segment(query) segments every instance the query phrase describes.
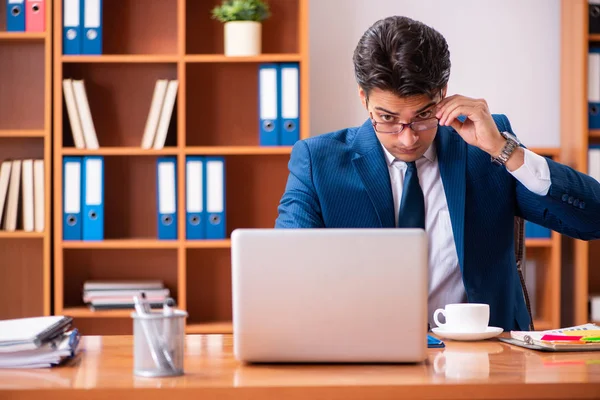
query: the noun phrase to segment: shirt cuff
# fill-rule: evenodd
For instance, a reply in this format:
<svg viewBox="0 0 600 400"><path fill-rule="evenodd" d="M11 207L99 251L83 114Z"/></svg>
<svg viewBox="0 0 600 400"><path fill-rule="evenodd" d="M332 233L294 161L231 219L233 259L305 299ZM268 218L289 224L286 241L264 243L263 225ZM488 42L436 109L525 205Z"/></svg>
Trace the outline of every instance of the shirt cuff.
<svg viewBox="0 0 600 400"><path fill-rule="evenodd" d="M546 159L543 157L525 148L524 149L524 164L515 171L508 171L529 190L541 196L545 196L548 192L551 185L551 180L549 167Z"/></svg>

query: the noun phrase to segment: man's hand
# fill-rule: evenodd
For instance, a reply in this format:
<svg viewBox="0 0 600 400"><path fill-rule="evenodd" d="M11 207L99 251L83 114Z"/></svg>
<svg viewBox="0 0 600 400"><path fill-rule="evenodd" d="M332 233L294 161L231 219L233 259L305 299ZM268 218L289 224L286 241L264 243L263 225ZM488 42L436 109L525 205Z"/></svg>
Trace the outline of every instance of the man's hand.
<svg viewBox="0 0 600 400"><path fill-rule="evenodd" d="M455 129L464 140L469 144L477 147L491 155L493 157L497 157L501 152L507 140L501 135L489 110L486 101L482 99L474 99L459 95L453 95L443 99L436 107L436 116L439 120L440 125L448 125ZM513 153L506 164L506 166L509 170L513 171L520 167L524 162L524 154L521 148L517 148ZM464 123L456 118L461 115L466 116Z"/></svg>
<svg viewBox="0 0 600 400"><path fill-rule="evenodd" d="M454 95L443 99L436 107L436 116L439 120L441 125L451 125L467 143L477 147L494 157L499 155L505 143L505 139L500 133L492 117L485 100L481 99L473 99L458 95ZM466 116L465 122L461 122L456 118L461 115Z"/></svg>

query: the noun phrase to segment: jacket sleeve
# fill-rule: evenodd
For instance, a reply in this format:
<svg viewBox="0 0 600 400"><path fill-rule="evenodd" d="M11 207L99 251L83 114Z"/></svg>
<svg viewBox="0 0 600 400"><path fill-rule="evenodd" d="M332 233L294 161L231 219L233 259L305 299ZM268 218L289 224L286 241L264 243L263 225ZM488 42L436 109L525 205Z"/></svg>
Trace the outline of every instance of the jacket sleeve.
<svg viewBox="0 0 600 400"><path fill-rule="evenodd" d="M543 196L538 195L530 191L516 179L516 188L517 214L525 219L571 237L584 240L600 239L600 182L585 174L550 159L546 159L550 170L551 184L547 194ZM513 133L507 118L503 115L501 119L506 131Z"/></svg>
<svg viewBox="0 0 600 400"><path fill-rule="evenodd" d="M312 169L310 151L306 141L297 141L293 148L288 166L289 174L285 190L278 207L278 216L275 223L275 228L320 228L324 227L324 223L322 219L320 206L318 198L312 178Z"/></svg>

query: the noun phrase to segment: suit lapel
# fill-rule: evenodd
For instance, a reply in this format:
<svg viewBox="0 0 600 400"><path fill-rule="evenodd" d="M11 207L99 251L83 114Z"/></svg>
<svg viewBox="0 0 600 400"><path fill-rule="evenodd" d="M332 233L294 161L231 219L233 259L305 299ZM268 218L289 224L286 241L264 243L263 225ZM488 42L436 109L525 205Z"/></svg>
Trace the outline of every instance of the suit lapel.
<svg viewBox="0 0 600 400"><path fill-rule="evenodd" d="M378 216L381 226L385 228L391 228L395 227L395 218L389 171L381 145L371 125L369 119L357 131L353 144L353 149L355 153L352 162L368 194L372 204Z"/></svg>
<svg viewBox="0 0 600 400"><path fill-rule="evenodd" d="M444 126L440 126L436 135L436 148L438 156L438 164L443 185L447 200L451 221L460 267L462 272L464 265L464 237L465 215L466 179L466 163L467 145L458 134L451 128Z"/></svg>

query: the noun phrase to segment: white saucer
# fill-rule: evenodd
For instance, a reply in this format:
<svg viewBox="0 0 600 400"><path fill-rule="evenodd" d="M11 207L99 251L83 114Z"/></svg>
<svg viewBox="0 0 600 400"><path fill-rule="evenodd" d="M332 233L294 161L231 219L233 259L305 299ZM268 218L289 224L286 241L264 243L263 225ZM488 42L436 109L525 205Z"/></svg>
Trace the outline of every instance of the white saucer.
<svg viewBox="0 0 600 400"><path fill-rule="evenodd" d="M467 341L472 341L483 340L491 338L496 336L503 332L503 329L498 327L487 327L485 331L481 332L454 332L450 330L444 328L436 327L437 328L432 328L432 332L441 337L447 339Z"/></svg>

